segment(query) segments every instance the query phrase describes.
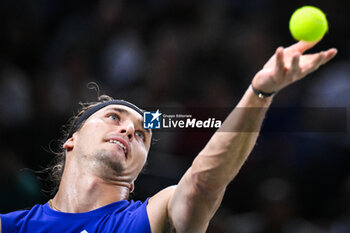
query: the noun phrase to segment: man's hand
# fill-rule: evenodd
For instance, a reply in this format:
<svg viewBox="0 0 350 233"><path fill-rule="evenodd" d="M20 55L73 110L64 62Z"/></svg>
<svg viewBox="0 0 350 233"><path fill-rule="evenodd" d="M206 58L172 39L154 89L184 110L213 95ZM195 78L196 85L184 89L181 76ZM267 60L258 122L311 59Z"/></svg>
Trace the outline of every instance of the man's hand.
<svg viewBox="0 0 350 233"><path fill-rule="evenodd" d="M302 55L305 51L311 48L319 42L307 42L301 41L291 46L284 49L283 47L279 47L274 54L264 66L262 70L257 73L252 82L253 86L257 89L264 92L269 93L278 91L294 82L303 78L308 74L318 69L322 65L326 63L336 55L337 51L335 48L313 54Z"/></svg>

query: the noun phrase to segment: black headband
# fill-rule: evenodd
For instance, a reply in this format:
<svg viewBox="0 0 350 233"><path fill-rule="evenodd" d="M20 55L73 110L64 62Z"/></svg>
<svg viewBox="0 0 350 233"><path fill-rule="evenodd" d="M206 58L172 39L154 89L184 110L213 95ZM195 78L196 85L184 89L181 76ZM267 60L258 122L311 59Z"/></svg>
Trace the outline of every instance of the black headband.
<svg viewBox="0 0 350 233"><path fill-rule="evenodd" d="M121 100L111 100L109 101L103 102L92 107L82 114L72 127L68 135L68 139L69 138L73 135L73 133L77 131L77 130L81 124L83 122L87 119L93 114L99 110L109 105L113 105L113 104L117 105L121 105L126 106L134 110L140 114L142 117L143 115L143 111L135 105L127 101Z"/></svg>

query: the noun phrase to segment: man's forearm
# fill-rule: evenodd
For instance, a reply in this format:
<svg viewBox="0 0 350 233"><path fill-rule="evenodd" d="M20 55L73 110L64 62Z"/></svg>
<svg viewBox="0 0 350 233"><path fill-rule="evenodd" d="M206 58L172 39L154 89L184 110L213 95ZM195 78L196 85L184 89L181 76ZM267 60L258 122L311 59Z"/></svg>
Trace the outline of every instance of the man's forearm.
<svg viewBox="0 0 350 233"><path fill-rule="evenodd" d="M272 97L261 99L257 97L249 87L237 106L226 119L218 131L214 134L205 147L199 154L194 161L192 167L192 175L197 186L202 189L213 190L220 190L226 187L229 182L234 178L249 155L255 144L264 118L267 110L271 103Z"/></svg>

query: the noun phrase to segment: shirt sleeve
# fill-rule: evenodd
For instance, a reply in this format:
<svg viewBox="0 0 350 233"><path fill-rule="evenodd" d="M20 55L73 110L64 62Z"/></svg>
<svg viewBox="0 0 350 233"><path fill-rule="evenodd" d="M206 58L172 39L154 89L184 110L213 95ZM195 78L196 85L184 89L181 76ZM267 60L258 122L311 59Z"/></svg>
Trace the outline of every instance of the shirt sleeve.
<svg viewBox="0 0 350 233"><path fill-rule="evenodd" d="M23 220L26 215L28 211L16 211L6 214L0 214L1 222L1 233L8 233L19 232L19 228L20 230L22 223L23 225Z"/></svg>
<svg viewBox="0 0 350 233"><path fill-rule="evenodd" d="M131 228L131 232L144 233L151 233L151 230L148 215L147 210L147 206L149 198L146 201L140 205L131 216L131 220L130 224Z"/></svg>

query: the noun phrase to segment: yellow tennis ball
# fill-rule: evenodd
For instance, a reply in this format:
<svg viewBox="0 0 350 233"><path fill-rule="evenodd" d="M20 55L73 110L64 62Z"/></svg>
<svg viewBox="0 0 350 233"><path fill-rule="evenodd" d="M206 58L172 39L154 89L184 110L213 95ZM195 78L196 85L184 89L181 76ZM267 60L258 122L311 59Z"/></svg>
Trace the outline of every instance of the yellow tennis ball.
<svg viewBox="0 0 350 233"><path fill-rule="evenodd" d="M297 41L301 40L310 42L320 40L328 30L328 23L325 14L319 9L315 7L311 6L305 6L296 10L292 15L289 24L289 28L292 35Z"/></svg>

